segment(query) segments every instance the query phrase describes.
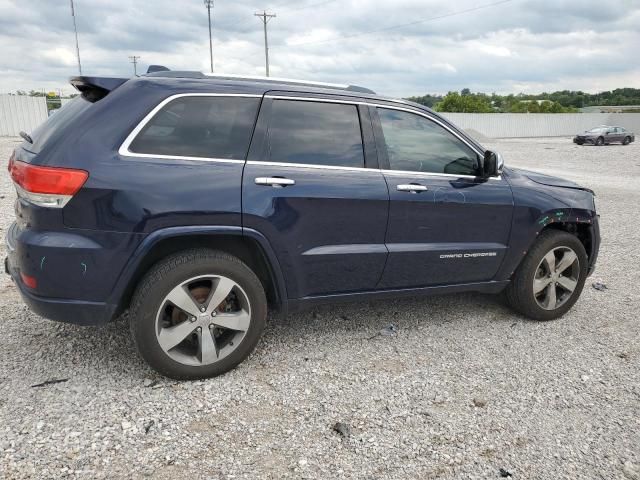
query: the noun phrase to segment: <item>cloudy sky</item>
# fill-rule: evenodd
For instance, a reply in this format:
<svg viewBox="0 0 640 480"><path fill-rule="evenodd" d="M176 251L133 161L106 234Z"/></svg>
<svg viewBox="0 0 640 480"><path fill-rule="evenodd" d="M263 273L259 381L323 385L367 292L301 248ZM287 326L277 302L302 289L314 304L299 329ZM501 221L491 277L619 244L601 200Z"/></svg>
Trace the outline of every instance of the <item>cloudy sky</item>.
<svg viewBox="0 0 640 480"><path fill-rule="evenodd" d="M278 16L269 22L271 75L334 82L360 84L389 95L400 96L447 92L468 87L475 91L510 93L578 89L593 92L621 87L640 87L640 0L323 0L215 0L213 15L214 43L214 67L217 72L264 75L263 24L253 13L264 8ZM131 77L133 71L128 56L140 55L140 68L145 71L148 64L163 64L170 68L209 71L209 51L206 10L202 0L75 0L83 74ZM66 79L78 73L69 0L0 0L0 92L35 89L72 91Z"/></svg>

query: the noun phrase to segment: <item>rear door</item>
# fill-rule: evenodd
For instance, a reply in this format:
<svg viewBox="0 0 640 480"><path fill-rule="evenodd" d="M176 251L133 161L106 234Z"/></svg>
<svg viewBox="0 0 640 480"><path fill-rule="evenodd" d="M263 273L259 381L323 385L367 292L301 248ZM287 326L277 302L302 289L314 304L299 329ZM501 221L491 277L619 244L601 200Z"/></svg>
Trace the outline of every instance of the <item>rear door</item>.
<svg viewBox="0 0 640 480"><path fill-rule="evenodd" d="M311 98L293 97L281 95L265 95L243 177L243 227L257 230L266 236L275 251L284 274L289 299L373 289L381 277L387 254L384 244L389 198L385 180L377 165L376 150L368 109L353 102Z"/></svg>
<svg viewBox="0 0 640 480"><path fill-rule="evenodd" d="M503 178L482 179L477 176L480 164L479 151L436 118L408 110L382 107L371 108L381 164L390 194L390 211L386 240L389 256L379 288L405 288L478 282L490 280L494 277L506 253L511 224L513 205L511 188Z"/></svg>

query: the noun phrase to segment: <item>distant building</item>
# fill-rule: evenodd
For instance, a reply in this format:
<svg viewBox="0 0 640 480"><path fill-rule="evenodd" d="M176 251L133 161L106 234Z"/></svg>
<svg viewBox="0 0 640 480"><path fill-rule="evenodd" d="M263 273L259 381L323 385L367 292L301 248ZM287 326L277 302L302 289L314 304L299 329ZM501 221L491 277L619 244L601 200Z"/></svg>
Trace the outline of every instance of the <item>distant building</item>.
<svg viewBox="0 0 640 480"><path fill-rule="evenodd" d="M640 113L640 105L622 105L620 106L591 106L578 109L583 113Z"/></svg>

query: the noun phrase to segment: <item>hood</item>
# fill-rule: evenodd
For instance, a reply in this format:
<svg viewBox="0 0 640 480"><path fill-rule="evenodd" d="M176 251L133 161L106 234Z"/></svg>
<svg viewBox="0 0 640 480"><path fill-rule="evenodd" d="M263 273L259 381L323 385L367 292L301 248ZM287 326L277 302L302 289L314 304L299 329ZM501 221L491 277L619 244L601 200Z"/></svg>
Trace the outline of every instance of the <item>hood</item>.
<svg viewBox="0 0 640 480"><path fill-rule="evenodd" d="M557 187L568 188L586 191L593 194L593 191L572 181L527 170L519 169L511 169L517 171L517 173L536 183L548 186Z"/></svg>

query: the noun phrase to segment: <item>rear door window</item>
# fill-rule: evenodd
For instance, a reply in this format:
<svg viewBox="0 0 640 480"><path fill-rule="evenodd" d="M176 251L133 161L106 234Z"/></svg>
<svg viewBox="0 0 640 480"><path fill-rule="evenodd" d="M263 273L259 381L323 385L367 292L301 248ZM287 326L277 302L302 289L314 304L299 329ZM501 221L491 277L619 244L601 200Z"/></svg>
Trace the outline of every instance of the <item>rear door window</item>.
<svg viewBox="0 0 640 480"><path fill-rule="evenodd" d="M189 157L244 160L249 146L259 104L261 98L245 97L187 96L174 99L161 108L156 114L143 128L128 147L130 152L143 154L174 157Z"/></svg>
<svg viewBox="0 0 640 480"><path fill-rule="evenodd" d="M364 152L357 105L293 100L274 100L268 131L269 150L266 160L274 162L345 167L364 167Z"/></svg>

